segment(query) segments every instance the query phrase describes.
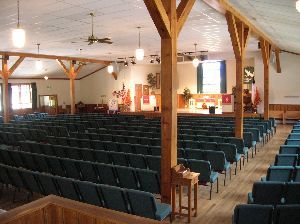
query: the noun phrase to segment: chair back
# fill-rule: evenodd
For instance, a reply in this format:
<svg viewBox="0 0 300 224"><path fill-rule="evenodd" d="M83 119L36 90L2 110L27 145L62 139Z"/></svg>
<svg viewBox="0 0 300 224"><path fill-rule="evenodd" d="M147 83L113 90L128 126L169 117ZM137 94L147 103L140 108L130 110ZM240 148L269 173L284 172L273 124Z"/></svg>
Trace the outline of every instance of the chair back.
<svg viewBox="0 0 300 224"><path fill-rule="evenodd" d="M246 205L237 205L234 210L233 223L234 224L259 224L272 224L273 214L273 206L271 205L259 205L255 204L251 205L244 204Z"/></svg>
<svg viewBox="0 0 300 224"><path fill-rule="evenodd" d="M285 203L288 204L300 204L300 183L292 182L293 183L288 183L286 184L285 199Z"/></svg>
<svg viewBox="0 0 300 224"><path fill-rule="evenodd" d="M274 216L274 224L286 224L299 223L300 217L300 205L280 205L275 208Z"/></svg>
<svg viewBox="0 0 300 224"><path fill-rule="evenodd" d="M252 193L254 201L254 204L273 205L276 205L282 203L283 201L284 185L285 187L284 183L282 183L269 181L267 182L255 182L253 185Z"/></svg>
<svg viewBox="0 0 300 224"><path fill-rule="evenodd" d="M297 165L298 155L299 154L277 154L275 158L275 162L274 165L277 166L295 166Z"/></svg>
<svg viewBox="0 0 300 224"><path fill-rule="evenodd" d="M146 192L139 191L133 190L126 190L126 192L128 196L128 198L132 213L135 215L136 215L152 219L156 219L156 211L157 209L155 201L153 194Z"/></svg>
<svg viewBox="0 0 300 224"><path fill-rule="evenodd" d="M191 171L198 173L200 173L199 180L201 183L205 183L210 182L211 169L211 165L209 161L199 160L188 160L188 164Z"/></svg>
<svg viewBox="0 0 300 224"><path fill-rule="evenodd" d="M292 178L294 167L288 166L270 166L267 172L267 178L266 176L267 181L275 181L284 182L288 182L292 180Z"/></svg>

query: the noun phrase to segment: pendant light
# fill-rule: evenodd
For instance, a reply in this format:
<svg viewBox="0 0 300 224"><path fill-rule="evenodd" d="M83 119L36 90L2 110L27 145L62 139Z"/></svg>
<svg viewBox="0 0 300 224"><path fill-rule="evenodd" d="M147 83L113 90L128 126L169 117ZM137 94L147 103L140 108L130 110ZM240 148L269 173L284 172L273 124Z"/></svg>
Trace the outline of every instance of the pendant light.
<svg viewBox="0 0 300 224"><path fill-rule="evenodd" d="M26 38L26 34L24 29L20 28L20 20L19 15L20 17L19 8L19 0L17 2L18 14L17 12L18 18L17 28L12 30L12 37L13 45L18 48L23 48L25 44Z"/></svg>
<svg viewBox="0 0 300 224"><path fill-rule="evenodd" d="M143 50L140 46L140 31L141 27L137 27L139 31L139 47L140 48L136 49L136 60L138 61L142 61L144 58L144 48Z"/></svg>
<svg viewBox="0 0 300 224"><path fill-rule="evenodd" d="M107 70L109 74L110 73L111 74L114 70L113 65L111 64L107 66Z"/></svg>
<svg viewBox="0 0 300 224"><path fill-rule="evenodd" d="M198 58L196 56L196 51L197 53L196 48L197 44L195 42L194 46L195 44L195 56L192 62L194 67L197 68L200 62Z"/></svg>
<svg viewBox="0 0 300 224"><path fill-rule="evenodd" d="M37 71L41 71L43 68L43 64L41 60L40 59L36 61L35 66ZM38 53L39 55L39 51L40 45L38 42L37 46L38 50Z"/></svg>
<svg viewBox="0 0 300 224"><path fill-rule="evenodd" d="M300 11L300 0L298 0L296 3L296 8L299 13Z"/></svg>

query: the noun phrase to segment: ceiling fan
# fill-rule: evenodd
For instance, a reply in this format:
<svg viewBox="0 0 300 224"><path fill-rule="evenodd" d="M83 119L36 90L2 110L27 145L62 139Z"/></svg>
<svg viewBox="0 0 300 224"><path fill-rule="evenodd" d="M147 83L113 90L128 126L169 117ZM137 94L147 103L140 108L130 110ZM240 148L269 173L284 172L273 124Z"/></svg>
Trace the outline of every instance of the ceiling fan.
<svg viewBox="0 0 300 224"><path fill-rule="evenodd" d="M91 45L95 43L100 43L111 44L113 43L110 38L98 38L95 36L94 35L94 15L95 17L94 13L90 13L89 15L91 16L92 20L92 33L85 42L88 42L88 45Z"/></svg>

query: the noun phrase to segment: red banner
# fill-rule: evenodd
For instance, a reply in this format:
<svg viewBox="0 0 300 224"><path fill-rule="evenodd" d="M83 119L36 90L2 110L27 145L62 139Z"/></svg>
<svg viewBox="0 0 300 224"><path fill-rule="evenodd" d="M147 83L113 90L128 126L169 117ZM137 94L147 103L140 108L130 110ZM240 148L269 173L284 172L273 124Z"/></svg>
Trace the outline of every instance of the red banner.
<svg viewBox="0 0 300 224"><path fill-rule="evenodd" d="M223 94L222 97L222 104L225 105L230 105L231 103L231 94Z"/></svg>
<svg viewBox="0 0 300 224"><path fill-rule="evenodd" d="M149 95L144 95L143 98L143 104L149 104L150 102Z"/></svg>

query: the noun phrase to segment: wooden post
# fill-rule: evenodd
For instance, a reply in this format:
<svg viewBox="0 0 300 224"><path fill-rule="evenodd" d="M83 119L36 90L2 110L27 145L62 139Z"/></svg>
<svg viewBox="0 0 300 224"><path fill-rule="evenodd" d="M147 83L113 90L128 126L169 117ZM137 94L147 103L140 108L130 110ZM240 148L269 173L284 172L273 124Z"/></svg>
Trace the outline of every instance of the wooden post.
<svg viewBox="0 0 300 224"><path fill-rule="evenodd" d="M161 186L161 201L167 203L171 203L172 199L171 192L171 168L177 165L177 88L176 84L177 74L177 38L181 29L183 26L196 0L181 0L181 1L176 9L176 0L143 0L157 29L161 38L161 90L162 103L161 126Z"/></svg>
<svg viewBox="0 0 300 224"><path fill-rule="evenodd" d="M10 106L8 90L8 80L10 76L17 68L22 62L25 58L26 57L19 57L18 59L10 69L8 68L8 64L9 56L5 55L3 55L2 58L2 71L0 71L1 76L2 74L3 84L3 119L4 123L8 123L10 120Z"/></svg>
<svg viewBox="0 0 300 224"><path fill-rule="evenodd" d="M269 65L270 59L271 45L265 40L261 38L260 42L261 44L261 51L263 60L264 68L264 120L269 120Z"/></svg>
<svg viewBox="0 0 300 224"><path fill-rule="evenodd" d="M244 70L243 63L245 52L249 37L249 29L244 23L234 16L231 12L227 11L225 14L228 26L228 30L230 34L236 61L236 92L235 115L235 136L239 138L243 138L243 78Z"/></svg>
<svg viewBox="0 0 300 224"><path fill-rule="evenodd" d="M59 58L57 61L60 66L69 79L70 83L70 98L71 110L71 114L75 114L76 113L75 104L75 80L77 75L80 71L84 65L85 64L80 64L75 71L75 67L76 61L72 60L68 62L70 62L69 70L66 66Z"/></svg>
<svg viewBox="0 0 300 224"><path fill-rule="evenodd" d="M71 110L71 114L75 114L76 113L75 104L75 81L76 75L74 67L75 61L70 61L69 75L70 81L70 94Z"/></svg>
<svg viewBox="0 0 300 224"><path fill-rule="evenodd" d="M6 56L4 56L2 60L2 70L3 88L3 117L4 123L8 123L10 119L10 112L9 103L8 86L9 71L8 66L8 57Z"/></svg>

